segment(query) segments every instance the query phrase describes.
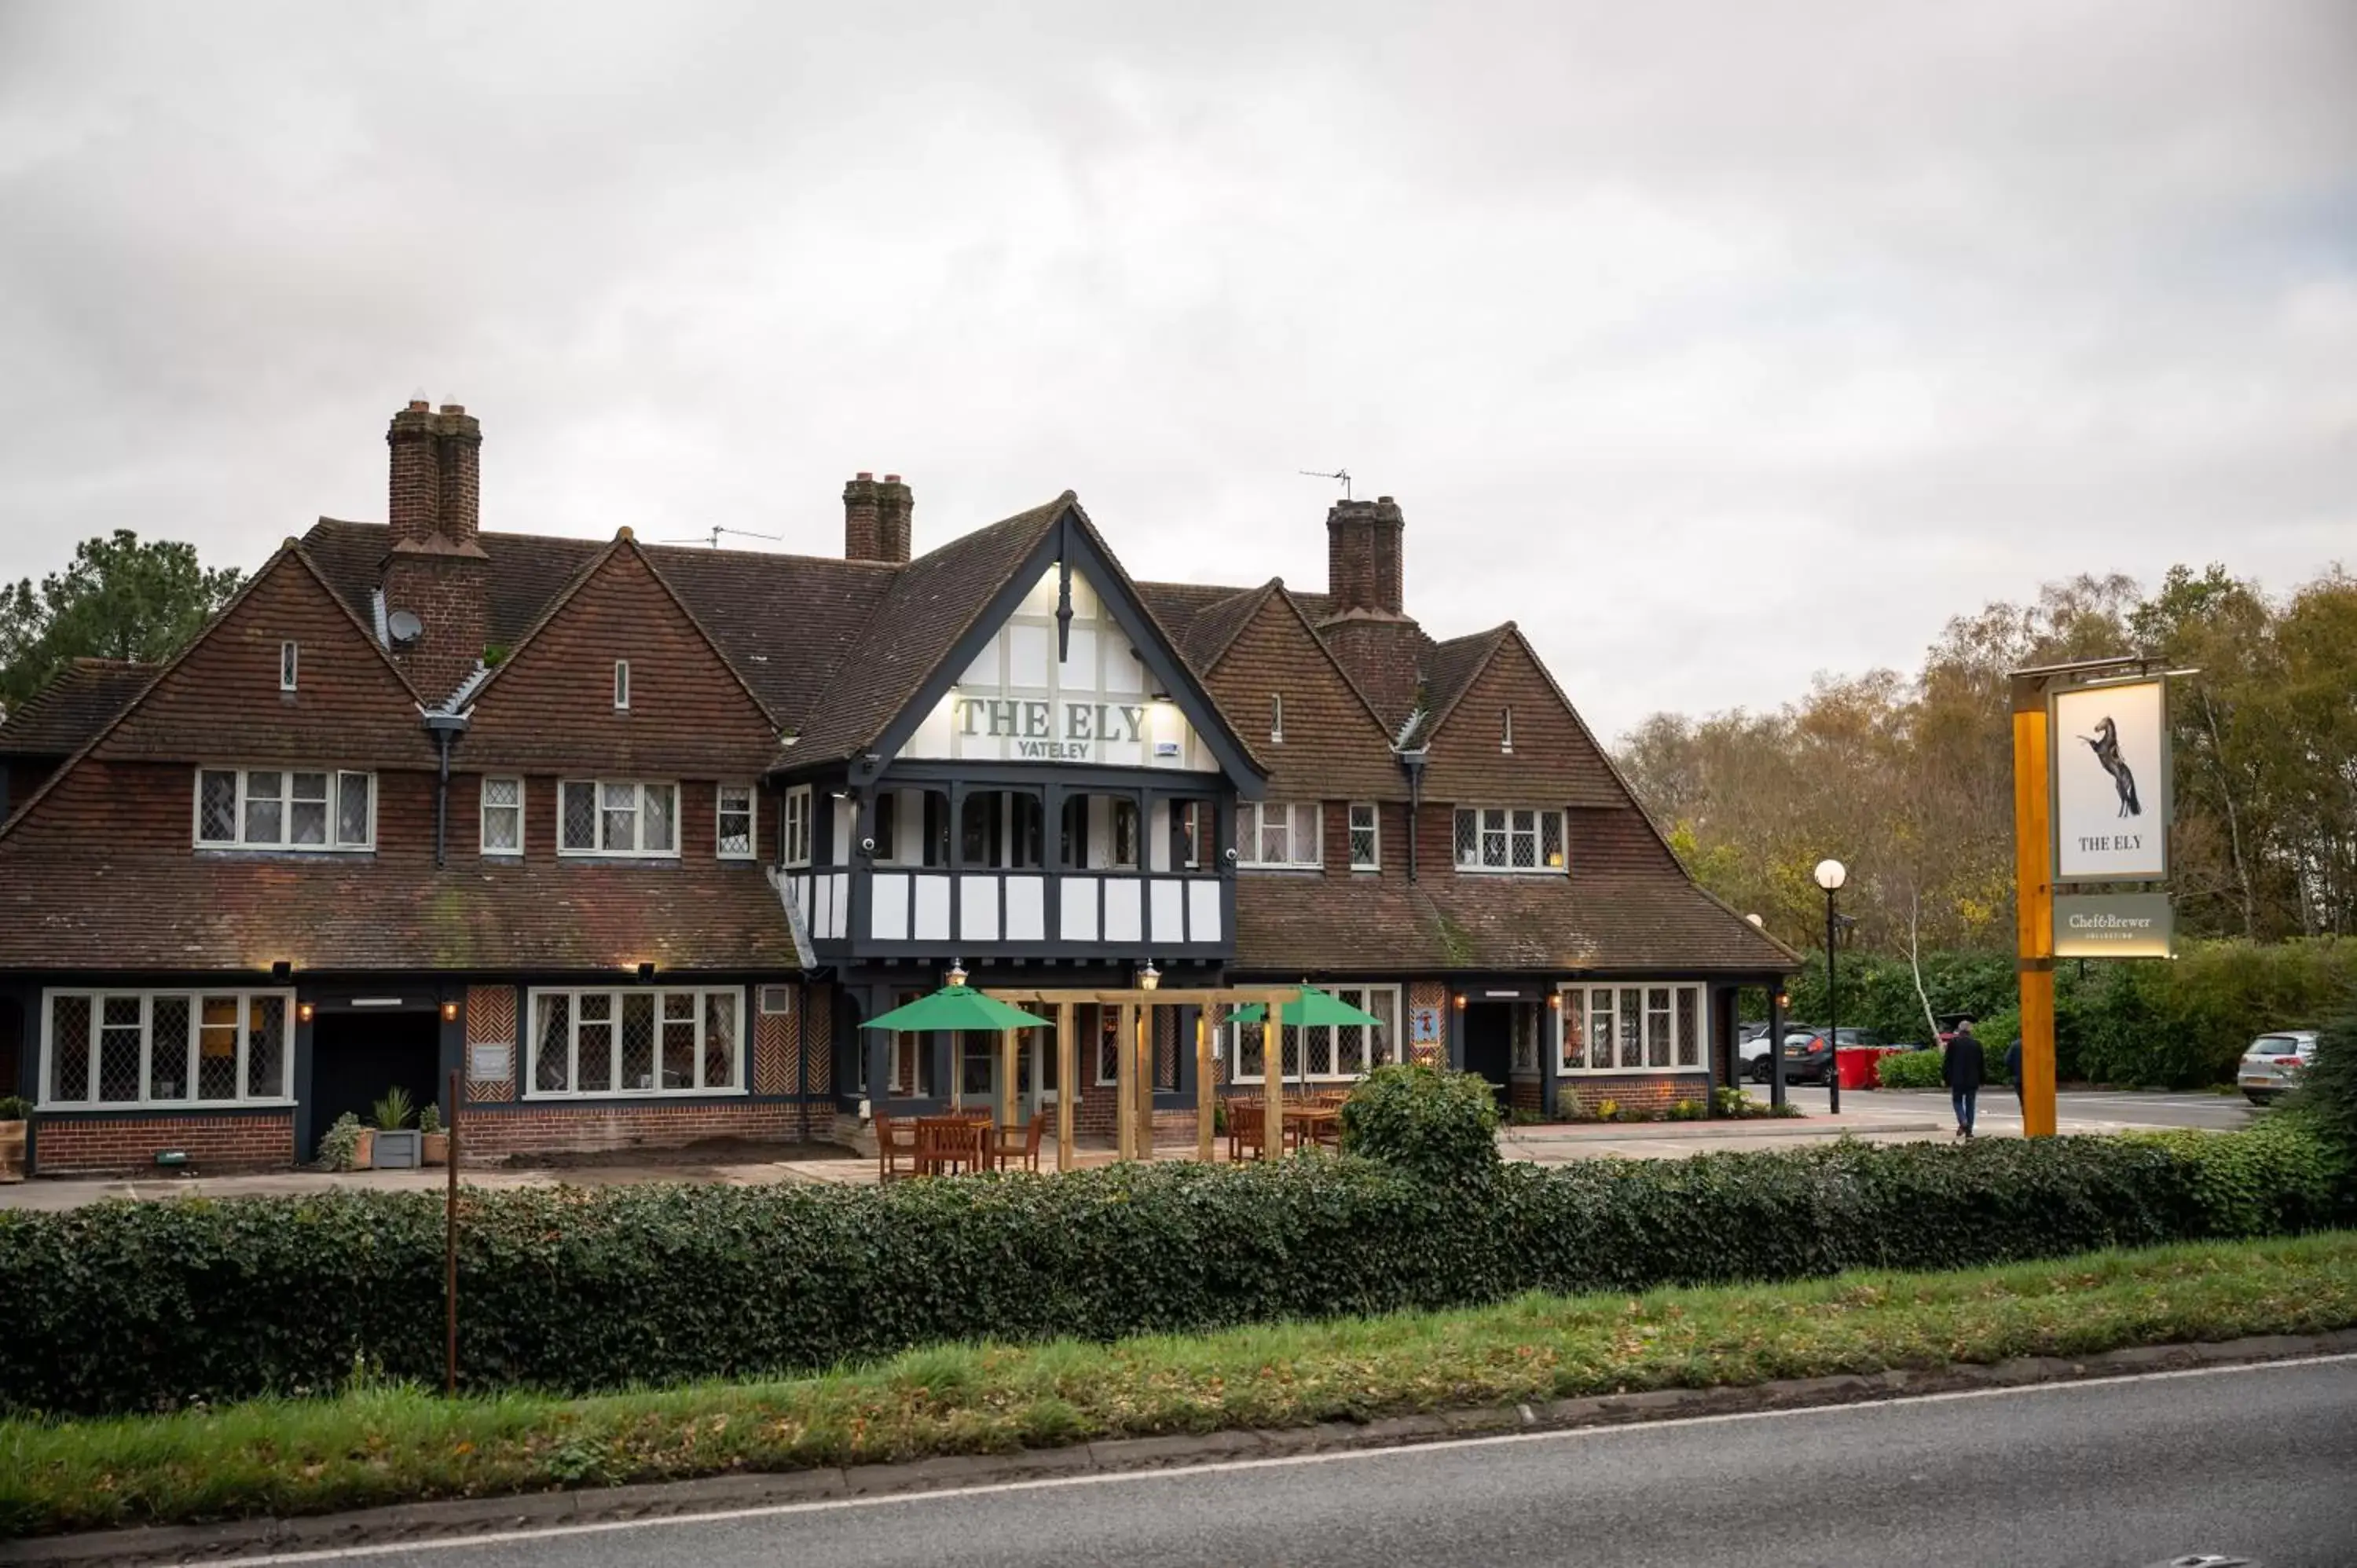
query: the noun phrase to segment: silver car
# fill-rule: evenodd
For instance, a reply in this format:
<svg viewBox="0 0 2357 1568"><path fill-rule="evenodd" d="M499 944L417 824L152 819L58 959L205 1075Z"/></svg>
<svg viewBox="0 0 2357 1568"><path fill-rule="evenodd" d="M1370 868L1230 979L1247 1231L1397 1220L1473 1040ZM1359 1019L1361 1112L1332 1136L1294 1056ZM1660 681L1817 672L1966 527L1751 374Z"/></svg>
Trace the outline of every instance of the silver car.
<svg viewBox="0 0 2357 1568"><path fill-rule="evenodd" d="M2276 1095L2296 1087L2302 1071L2314 1058L2319 1033L2314 1030L2285 1030L2259 1036L2242 1058L2238 1069L2238 1087L2254 1104L2266 1104Z"/></svg>

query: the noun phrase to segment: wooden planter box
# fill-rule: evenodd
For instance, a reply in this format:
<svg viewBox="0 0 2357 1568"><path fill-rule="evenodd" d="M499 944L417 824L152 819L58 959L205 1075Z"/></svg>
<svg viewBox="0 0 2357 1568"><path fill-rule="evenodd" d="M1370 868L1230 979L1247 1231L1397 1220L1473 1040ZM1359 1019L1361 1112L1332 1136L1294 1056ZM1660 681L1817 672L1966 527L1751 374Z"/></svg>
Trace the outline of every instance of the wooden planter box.
<svg viewBox="0 0 2357 1568"><path fill-rule="evenodd" d="M440 1166L447 1164L449 1137L447 1132L419 1133L423 1164L427 1166Z"/></svg>
<svg viewBox="0 0 2357 1568"><path fill-rule="evenodd" d="M372 1169L415 1169L422 1165L421 1133L413 1129L388 1131L380 1129L374 1132L372 1141L373 1146L369 1165Z"/></svg>
<svg viewBox="0 0 2357 1568"><path fill-rule="evenodd" d="M17 1120L0 1122L0 1184L22 1183L27 1177L27 1122Z"/></svg>

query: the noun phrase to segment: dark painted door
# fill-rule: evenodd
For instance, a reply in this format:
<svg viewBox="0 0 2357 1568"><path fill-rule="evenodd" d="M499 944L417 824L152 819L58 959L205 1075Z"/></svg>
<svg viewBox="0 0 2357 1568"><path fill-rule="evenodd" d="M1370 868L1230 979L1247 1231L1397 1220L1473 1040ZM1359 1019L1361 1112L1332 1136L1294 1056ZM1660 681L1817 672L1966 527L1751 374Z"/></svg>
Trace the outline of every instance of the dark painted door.
<svg viewBox="0 0 2357 1568"><path fill-rule="evenodd" d="M1469 1003L1465 1011L1464 1037L1464 1070L1483 1076L1497 1089L1502 1101L1509 1089L1512 1060L1512 1003Z"/></svg>
<svg viewBox="0 0 2357 1568"><path fill-rule="evenodd" d="M316 1140L343 1113L353 1112L364 1125L373 1125L372 1106L393 1086L406 1090L414 1109L438 1102L440 1016L436 1011L331 1013L321 1010L314 1025L311 1133Z"/></svg>

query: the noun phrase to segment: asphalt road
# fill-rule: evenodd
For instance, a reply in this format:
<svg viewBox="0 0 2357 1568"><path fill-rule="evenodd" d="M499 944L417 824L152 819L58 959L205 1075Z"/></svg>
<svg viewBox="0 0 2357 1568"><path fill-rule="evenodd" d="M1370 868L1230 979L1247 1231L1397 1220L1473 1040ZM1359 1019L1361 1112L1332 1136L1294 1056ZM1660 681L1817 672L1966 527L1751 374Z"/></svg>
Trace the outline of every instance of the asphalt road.
<svg viewBox="0 0 2357 1568"><path fill-rule="evenodd" d="M372 1563L418 1568L612 1568L656 1563L728 1568L791 1563L856 1568L954 1563L963 1568L1284 1564L1297 1568L1615 1563L1633 1568L1803 1563L1833 1568L2000 1568L2016 1563L2141 1568L2193 1552L2243 1552L2269 1568L2344 1568L2357 1561L2357 1357L2311 1362L1566 1434L763 1510L739 1516L369 1552ZM309 1553L264 1562L333 1562L351 1554Z"/></svg>
<svg viewBox="0 0 2357 1568"><path fill-rule="evenodd" d="M2064 1125L2099 1123L2142 1127L2182 1127L2227 1132L2252 1124L2255 1109L2242 1097L2191 1092L2123 1090L2059 1091L2056 1097L2058 1121ZM1863 1095L1854 1090L1845 1098L1846 1106L1864 1101L1878 1107L1901 1105L1945 1122L1952 1112L1945 1090L1877 1090ZM2020 1121L2011 1087L1999 1084L1985 1088L1978 1098L1977 1117L1981 1126L2011 1133L2018 1132ZM1787 1089L1791 1099L1813 1114L1824 1111L1828 1091L1816 1085ZM1764 1086L1746 1085L1749 1091L1764 1099Z"/></svg>

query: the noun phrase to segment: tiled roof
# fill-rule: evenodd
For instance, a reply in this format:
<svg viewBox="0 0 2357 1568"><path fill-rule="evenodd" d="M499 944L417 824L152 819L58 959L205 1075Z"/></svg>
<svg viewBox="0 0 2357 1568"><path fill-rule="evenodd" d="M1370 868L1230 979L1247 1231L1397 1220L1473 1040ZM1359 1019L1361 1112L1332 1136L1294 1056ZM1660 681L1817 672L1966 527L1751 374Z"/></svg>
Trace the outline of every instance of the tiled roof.
<svg viewBox="0 0 2357 1568"><path fill-rule="evenodd" d="M1796 964L1789 952L1679 875L1656 874L1551 877L1330 878L1319 875L1244 875L1238 882L1236 971L1243 973L1361 974L1537 971L1625 973L1785 973Z"/></svg>
<svg viewBox="0 0 2357 1568"><path fill-rule="evenodd" d="M648 960L662 966L774 972L799 967L791 926L777 894L756 865L623 866L606 863L468 864L436 872L427 857L407 865L291 855L250 859L114 851L99 842L8 856L0 881L0 966L139 972L264 969L282 958L307 971L474 970L487 972L617 971Z"/></svg>
<svg viewBox="0 0 2357 1568"><path fill-rule="evenodd" d="M0 721L0 755L63 757L73 753L117 716L162 666L156 663L80 657L62 668L50 681Z"/></svg>
<svg viewBox="0 0 2357 1568"><path fill-rule="evenodd" d="M1181 624L1183 631L1175 632L1181 653L1200 674L1213 670L1270 596L1283 590L1275 578L1267 583L1204 605Z"/></svg>
<svg viewBox="0 0 2357 1568"><path fill-rule="evenodd" d="M894 585L896 569L878 564L770 553L645 544L640 548L767 708L790 730L806 726L830 682ZM490 562L490 640L511 648L522 640L588 564L608 548L607 541L487 532L478 538ZM347 604L367 620L389 534L383 525L322 519L305 538L306 547Z"/></svg>
<svg viewBox="0 0 2357 1568"><path fill-rule="evenodd" d="M838 759L862 751L914 698L920 688L1063 515L1075 508L1075 496L1068 490L1054 500L957 538L900 568L787 757L796 763Z"/></svg>
<svg viewBox="0 0 2357 1568"><path fill-rule="evenodd" d="M1513 628L1511 623L1430 645L1426 662L1426 693L1422 707L1426 716L1409 740L1410 746L1423 743L1444 722Z"/></svg>

